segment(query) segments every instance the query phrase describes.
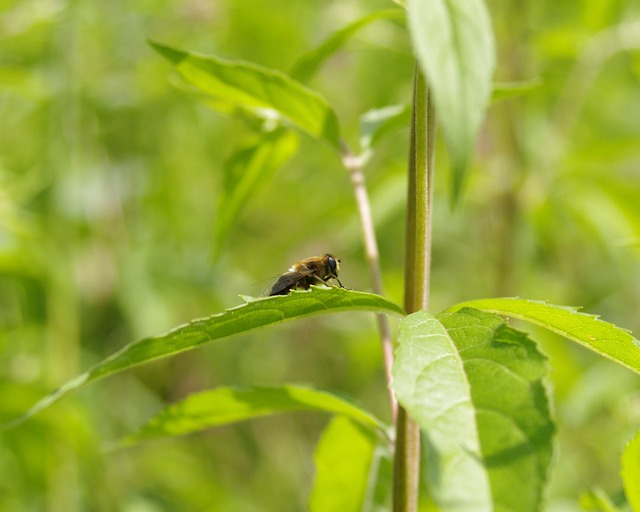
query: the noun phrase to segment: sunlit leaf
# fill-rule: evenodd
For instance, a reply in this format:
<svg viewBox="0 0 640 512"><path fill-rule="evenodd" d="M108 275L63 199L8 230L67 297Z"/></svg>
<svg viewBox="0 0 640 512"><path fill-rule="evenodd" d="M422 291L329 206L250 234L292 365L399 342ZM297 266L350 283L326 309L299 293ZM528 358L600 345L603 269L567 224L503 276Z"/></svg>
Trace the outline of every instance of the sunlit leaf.
<svg viewBox="0 0 640 512"><path fill-rule="evenodd" d="M302 82L306 82L310 80L324 62L341 48L352 37L361 29L373 22L385 19L404 19L405 15L403 11L399 9L387 9L373 12L355 21L335 32L320 45L313 50L305 54L296 62L291 73L292 77Z"/></svg>
<svg viewBox="0 0 640 512"><path fill-rule="evenodd" d="M222 185L218 198L215 232L215 245L217 254L229 232L237 221L242 210L254 194L260 190L271 178L275 173L297 150L297 136L291 130L285 129L262 133L257 140L235 152L225 164Z"/></svg>
<svg viewBox="0 0 640 512"><path fill-rule="evenodd" d="M130 343L118 352L97 364L84 373L72 379L37 403L21 417L2 426L6 428L14 426L36 413L50 406L71 391L91 382L153 360L187 351L209 342L253 331L257 329L295 319L334 312L349 311L366 311L402 315L402 308L377 295L339 288L313 287L308 291L294 291L285 296L266 297L258 299L248 298L246 303L219 314L193 321L177 328L164 335L146 338Z"/></svg>
<svg viewBox="0 0 640 512"><path fill-rule="evenodd" d="M263 117L278 119L293 125L314 137L325 140L337 149L340 147L338 122L335 113L322 97L289 77L283 73L246 62L225 60L215 57L182 51L150 41L151 46L172 63L177 71L191 84L217 99L250 110Z"/></svg>
<svg viewBox="0 0 640 512"><path fill-rule="evenodd" d="M204 391L194 394L179 402L171 405L152 418L137 433L127 437L125 441L128 444L155 438L171 436L180 436L210 428L279 413L298 411L319 411L343 416L357 422L372 432L376 431L380 434L385 434L386 426L379 420L368 412L343 398L329 392L306 387L292 385L279 387L255 387L247 389L239 389L224 387Z"/></svg>
<svg viewBox="0 0 640 512"><path fill-rule="evenodd" d="M542 509L543 491L552 457L552 440L555 429L549 410L549 402L543 380L549 371L547 361L527 335L508 326L502 317L467 307L457 312L439 315L438 319L447 330L455 344L464 363L464 368L470 387L477 425L479 430L482 456L489 475L494 510L518 512Z"/></svg>
<svg viewBox="0 0 640 512"><path fill-rule="evenodd" d="M403 318L393 371L393 387L399 402L422 429L427 446L427 467L430 490L436 503L445 511L469 511L479 512L491 510L491 499L488 472L481 462L480 440L471 393L462 360L453 341L442 324L423 310Z"/></svg>
<svg viewBox="0 0 640 512"><path fill-rule="evenodd" d="M533 323L574 341L628 368L640 373L640 342L628 331L601 320L596 316L580 312L578 308L553 305L541 301L513 298L495 298L474 300L459 304L449 309L454 310L465 306L493 312L502 315L517 318Z"/></svg>
<svg viewBox="0 0 640 512"><path fill-rule="evenodd" d="M472 511L495 510L526 511L539 509L552 451L551 439L554 429L542 380L547 370L546 360L527 336L506 326L505 321L496 315L466 308L460 312L443 314L437 319L424 312L415 313L402 321L401 334L394 371L394 385L399 401L419 424L427 441L428 477L433 497L443 511Z"/></svg>
<svg viewBox="0 0 640 512"><path fill-rule="evenodd" d="M630 505L632 510L640 510L640 431L638 431L635 436L626 446L622 455L621 462L622 469L621 474L627 500Z"/></svg>
<svg viewBox="0 0 640 512"><path fill-rule="evenodd" d="M324 432L317 446L314 458L316 469L316 475L309 501L309 511L314 512L338 511L345 512L360 512L365 499L373 456L377 441L371 431L345 417L334 418Z"/></svg>
<svg viewBox="0 0 640 512"><path fill-rule="evenodd" d="M450 152L453 169L452 199L457 200L462 188L475 139L491 97L492 79L495 63L495 51L490 17L482 0L407 0L408 13L411 36L419 64L427 79L433 94L438 118L444 130Z"/></svg>

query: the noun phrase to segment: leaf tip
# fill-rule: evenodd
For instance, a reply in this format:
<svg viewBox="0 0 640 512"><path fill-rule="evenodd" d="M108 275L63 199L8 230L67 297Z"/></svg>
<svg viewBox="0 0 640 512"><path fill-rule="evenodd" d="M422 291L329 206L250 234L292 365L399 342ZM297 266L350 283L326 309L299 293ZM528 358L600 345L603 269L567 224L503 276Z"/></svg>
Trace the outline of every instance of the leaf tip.
<svg viewBox="0 0 640 512"><path fill-rule="evenodd" d="M175 65L184 59L188 54L170 47L154 41L150 39L146 39L147 43L157 52Z"/></svg>

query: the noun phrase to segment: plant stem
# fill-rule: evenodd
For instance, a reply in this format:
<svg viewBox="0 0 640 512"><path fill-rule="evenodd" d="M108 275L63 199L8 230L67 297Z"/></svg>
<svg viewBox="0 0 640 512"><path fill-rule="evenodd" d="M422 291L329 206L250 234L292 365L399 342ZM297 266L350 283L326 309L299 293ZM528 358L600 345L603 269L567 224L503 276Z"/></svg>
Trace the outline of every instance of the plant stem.
<svg viewBox="0 0 640 512"><path fill-rule="evenodd" d="M428 309L431 254L433 199L433 179L435 128L435 113L426 82L420 70L416 67L414 86L414 97L410 141L405 261L405 295L404 304L406 312L410 313L423 309ZM420 456L420 440L418 426L407 414L403 408L399 407L397 416L394 470L394 489L393 508L394 512L416 512L418 504L418 491Z"/></svg>
<svg viewBox="0 0 640 512"><path fill-rule="evenodd" d="M434 151L435 135L435 113L426 82L420 71L416 70L410 146L409 165L405 268L405 291L404 306L407 313L429 308L429 290L431 255Z"/></svg>
<svg viewBox="0 0 640 512"><path fill-rule="evenodd" d="M352 153L342 140L342 163L349 172L353 187L360 218L361 227L363 234L366 255L371 274L373 292L379 295L383 295L383 290L378 247L371 210L369 198L366 188L365 178L363 170L363 160ZM397 402L391 388L391 370L393 362L393 346L389 324L388 317L379 313L377 320L381 339L386 380L391 412L395 422L397 407Z"/></svg>

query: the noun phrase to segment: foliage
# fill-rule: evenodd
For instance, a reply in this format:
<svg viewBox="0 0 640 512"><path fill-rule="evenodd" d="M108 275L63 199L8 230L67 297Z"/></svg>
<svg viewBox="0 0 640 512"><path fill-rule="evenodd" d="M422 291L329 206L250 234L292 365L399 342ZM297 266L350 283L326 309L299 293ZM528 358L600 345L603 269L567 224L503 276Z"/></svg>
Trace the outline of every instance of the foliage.
<svg viewBox="0 0 640 512"><path fill-rule="evenodd" d="M192 321L176 328L164 335L146 338L128 344L119 351L68 382L32 407L20 421L51 405L69 392L91 382L156 359L173 355L195 348L203 344L248 332L287 321L330 312L351 311L360 310L400 314L402 309L380 297L368 293L340 290L314 289L312 293L293 291L286 297L246 298L247 302L223 313Z"/></svg>
<svg viewBox="0 0 640 512"><path fill-rule="evenodd" d="M232 2L140 3L132 9L117 2L8 1L3 6L0 46L1 311L2 419L19 417L51 389L79 390L2 435L0 510L106 510L291 510L332 508L386 510L389 485L389 439L344 416L363 414L379 425L391 424L373 321L363 314L322 315L257 331L258 323L233 339L130 370L92 386L83 386L108 367L104 376L155 357L156 340L163 355L178 354L172 335L150 339L154 334L236 303L237 292L260 294L264 281L303 257L330 251L342 257L342 281L353 290L370 288L347 176L338 166L342 139L360 143L378 236L388 299L368 297L370 310L400 302L409 90L414 66L407 30L390 4L254 2L250 11ZM450 433L471 443L459 460L481 474L484 502L509 503L516 491L505 477L527 473L536 483L525 497L537 505L542 484L550 507L559 507L591 489L592 503L624 509L623 485L629 505L635 506L637 437L620 454L638 428L638 377L599 355L638 369L632 335L588 315L538 302L470 298L518 295L577 305L638 332L640 211L637 32L638 11L632 2L514 4L488 1L498 53L493 103L484 126L479 122L491 90L490 42L462 47L444 63L482 78L478 89L451 89L442 70L432 71L424 49L421 59L439 99L439 118L451 155L438 144L432 311L459 305L427 320L412 315L403 319L396 374L409 378L423 359L405 356L433 329L457 366L447 377L465 391L467 415L484 407L489 379L507 378L512 367L528 374L524 384L495 403L502 408L526 398L525 389L535 389L532 417L504 416L532 426L534 441L515 469L495 454L500 446L517 446L517 436L492 437L488 413ZM243 405L262 419L104 454L102 446L132 434L150 419L197 402L200 395L206 404ZM322 410L341 411L326 425L326 415L295 412L265 415L259 397L299 391ZM318 290L244 304L257 308L317 297L340 301L348 312L358 291ZM551 428L541 380L551 380L560 451L554 471L546 474ZM454 37L487 30L488 17L479 1L473 19L453 16ZM347 458L354 485L341 503L326 504L342 487L335 461ZM144 43L157 40L183 76L173 90L166 81L168 65ZM512 329L495 313L529 321L549 364L527 336ZM485 325L477 368L465 347L475 323ZM457 498L431 465L426 477L435 498ZM407 2L413 36L427 13L420 2ZM422 425L425 439L441 441L445 417ZM221 74L229 78L225 85L185 96ZM442 366L429 367L423 383L441 384ZM131 338L147 349L142 358L129 360ZM448 209L447 197L464 189L458 212ZM293 400L278 411L306 409L308 402ZM481 130L473 160L470 152L476 129ZM183 339L191 349L208 337ZM465 2L428 2L433 9ZM559 342L558 332L583 346ZM266 79L272 89L255 90ZM482 453L485 465L469 455ZM358 406L340 396L357 397ZM466 109L465 97L478 102Z"/></svg>
<svg viewBox="0 0 640 512"><path fill-rule="evenodd" d="M277 388L257 387L244 390L239 390L222 387L192 395L185 400L166 409L141 428L139 432L126 438L126 443L132 443L163 436L175 436L184 435L208 428L258 417L269 414L275 414L288 411L315 410L337 415L358 423L375 433L386 435L386 426L379 420L360 408L335 395L319 390L297 386L285 386Z"/></svg>
<svg viewBox="0 0 640 512"><path fill-rule="evenodd" d="M457 201L461 191L472 148L490 97L495 62L495 50L489 16L483 0L443 0L427 2L416 0L408 0L407 7L411 32L418 61L432 89L438 118L444 129L450 150L453 169L452 198Z"/></svg>
<svg viewBox="0 0 640 512"><path fill-rule="evenodd" d="M545 359L526 335L509 328L498 316L467 308L441 316L442 322L422 311L409 316L403 324L394 377L394 385L399 401L404 404L426 434L428 476L434 499L444 510L532 510L541 508L542 493L551 456L553 427L542 379L546 373Z"/></svg>
<svg viewBox="0 0 640 512"><path fill-rule="evenodd" d="M428 443L429 493L443 510L528 510L540 508L552 451L553 424L542 378L546 375L545 358L525 334L511 328L497 315L459 306L435 319L423 310L403 318L394 368L394 390L399 401L419 423ZM313 410L329 412L345 419L332 422L317 451L318 477L309 503L313 511L339 506L347 510L361 510L368 489L377 487L377 475L369 473L376 445L374 433L386 435L387 427L370 413L326 392L291 386L276 388L255 388L247 390L220 388L195 394L161 412L125 443L137 442L161 436L180 436L213 427L286 411ZM142 339L122 349L36 404L20 421L48 407L70 391L92 381L148 361L194 348L210 341L236 335L290 319L334 311L366 309L399 314L401 309L374 295L340 289L313 288L309 291L251 301L224 313L190 323L160 337ZM475 301L486 309L514 310L521 318L539 323L541 317L550 319L547 327L574 337L578 329L590 333L591 347L599 353L603 343L627 334L615 327L570 309L525 302L520 300ZM614 351L608 356L630 367L628 352ZM633 473L633 445L625 456L626 474ZM600 330L590 327L594 320L601 323ZM342 466L345 455L351 464ZM351 488L351 493L344 494L342 488ZM351 425L355 419L362 427Z"/></svg>
<svg viewBox="0 0 640 512"><path fill-rule="evenodd" d="M509 298L504 299L480 299L456 305L454 309L466 306L474 307L507 316L529 321L583 345L601 355L617 362L636 372L640 372L640 343L630 333L600 319L595 316L581 313L575 308L554 306L537 301Z"/></svg>

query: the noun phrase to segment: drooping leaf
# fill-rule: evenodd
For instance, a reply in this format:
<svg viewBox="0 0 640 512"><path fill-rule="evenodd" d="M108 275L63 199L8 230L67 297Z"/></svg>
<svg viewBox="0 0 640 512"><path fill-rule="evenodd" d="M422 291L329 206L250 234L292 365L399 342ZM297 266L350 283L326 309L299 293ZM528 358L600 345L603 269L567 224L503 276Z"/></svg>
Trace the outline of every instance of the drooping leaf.
<svg viewBox="0 0 640 512"><path fill-rule="evenodd" d="M454 310L464 307L471 307L523 320L538 325L578 343L601 355L610 359L630 369L640 373L640 342L628 331L601 320L596 316L580 312L578 308L554 305L539 301L514 298L495 298L474 300L455 305L449 310Z"/></svg>
<svg viewBox="0 0 640 512"><path fill-rule="evenodd" d="M346 512L361 512L368 485L371 465L377 440L370 430L366 430L360 425L343 416L333 419L325 430L317 446L314 458L316 469L316 475L309 501L309 511L314 512L337 511Z"/></svg>
<svg viewBox="0 0 640 512"><path fill-rule="evenodd" d="M429 482L434 500L443 511L527 511L540 509L543 488L552 451L551 441L554 427L550 418L547 397L542 381L547 368L546 361L526 335L506 326L505 321L496 315L466 308L456 313L445 313L437 319L422 311L406 317L401 324L401 333L394 371L394 385L399 401L419 424L427 442Z"/></svg>
<svg viewBox="0 0 640 512"><path fill-rule="evenodd" d="M280 72L242 61L231 61L179 50L150 41L151 46L172 63L177 71L190 83L217 100L252 111L256 114L266 118L277 119L301 129L313 137L324 140L338 150L340 146L338 120L333 110L321 96Z"/></svg>
<svg viewBox="0 0 640 512"><path fill-rule="evenodd" d="M360 125L360 145L363 150L369 149L375 145L379 139L393 130L403 126L409 126L410 120L410 107L406 105L394 105L382 108L370 110L361 116Z"/></svg>
<svg viewBox="0 0 640 512"><path fill-rule="evenodd" d="M247 389L239 389L223 387L196 393L177 403L170 405L147 422L137 433L127 437L124 443L129 444L155 438L171 436L180 436L210 428L279 413L298 411L319 411L343 416L357 422L372 432L377 432L384 435L387 428L381 421L362 408L332 393L307 387L289 385L280 387L255 387Z"/></svg>
<svg viewBox="0 0 640 512"><path fill-rule="evenodd" d="M303 55L295 64L291 73L292 77L302 82L306 82L310 80L324 62L341 48L352 37L361 29L373 22L386 19L404 19L405 15L403 11L399 9L387 9L373 12L351 23L339 30L335 32L321 44L311 51Z"/></svg>
<svg viewBox="0 0 640 512"><path fill-rule="evenodd" d="M460 194L475 139L491 97L492 79L495 63L495 51L490 18L482 0L407 0L409 25L414 48L421 68L426 77L433 94L437 115L445 134L450 152L453 171L452 198L455 202Z"/></svg>
<svg viewBox="0 0 640 512"><path fill-rule="evenodd" d="M218 198L215 232L215 246L218 253L230 230L236 223L243 207L250 201L251 197L263 187L275 173L295 152L297 148L297 136L291 131L287 129L280 129L261 134L257 140L235 152L225 164L222 185Z"/></svg>
<svg viewBox="0 0 640 512"><path fill-rule="evenodd" d="M621 460L621 474L624 486L625 493L627 500L630 505L632 510L640 510L640 431L638 431L635 436L626 446L623 452Z"/></svg>
<svg viewBox="0 0 640 512"><path fill-rule="evenodd" d="M71 391L89 383L150 361L187 351L209 342L249 332L264 327L299 318L340 311L367 311L402 315L401 308L378 295L339 288L313 287L307 291L293 291L289 295L260 298L246 298L246 303L209 317L192 321L175 329L164 335L146 338L130 343L118 352L100 362L85 372L71 380L38 402L21 417L0 427L9 428L23 421L32 415L50 406Z"/></svg>
<svg viewBox="0 0 640 512"><path fill-rule="evenodd" d="M427 467L430 490L435 502L445 511L467 511L479 512L491 510L491 499L488 472L481 462L480 440L471 393L462 360L453 341L442 324L426 312L422 311L406 316L401 323L401 331L393 369L393 387L399 402L420 426L427 444Z"/></svg>
<svg viewBox="0 0 640 512"><path fill-rule="evenodd" d="M437 317L451 336L464 363L464 368L470 387L479 432L483 459L489 475L494 510L507 512L541 510L543 491L552 457L552 441L555 427L550 415L547 393L543 381L548 371L547 361L527 335L506 325L505 320L497 315L467 308L457 312L441 314Z"/></svg>

